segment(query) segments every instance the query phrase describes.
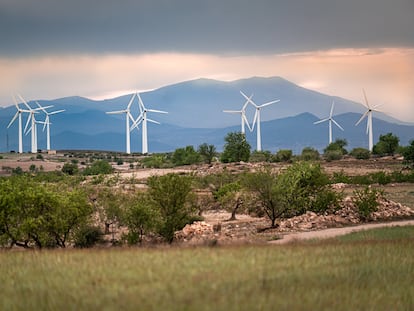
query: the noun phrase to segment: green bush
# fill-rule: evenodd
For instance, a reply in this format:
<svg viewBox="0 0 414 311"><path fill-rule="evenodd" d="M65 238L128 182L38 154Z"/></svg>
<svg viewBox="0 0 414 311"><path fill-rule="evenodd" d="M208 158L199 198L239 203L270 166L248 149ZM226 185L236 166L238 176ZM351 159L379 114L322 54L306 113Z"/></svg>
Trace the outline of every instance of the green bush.
<svg viewBox="0 0 414 311"><path fill-rule="evenodd" d="M193 146L187 146L184 148L179 148L175 150L172 156L172 161L174 165L178 166L195 164L200 162L200 154L195 150Z"/></svg>
<svg viewBox="0 0 414 311"><path fill-rule="evenodd" d="M90 248L103 241L103 235L102 231L99 227L92 225L84 225L79 228L76 232L74 236L74 246L78 248Z"/></svg>
<svg viewBox="0 0 414 311"><path fill-rule="evenodd" d="M329 150L324 153L324 158L329 162L342 159L342 157L343 155L341 150Z"/></svg>
<svg viewBox="0 0 414 311"><path fill-rule="evenodd" d="M335 142L330 143L324 150L324 152L325 154L330 151L338 151L343 155L347 154L347 149L346 151L345 146L347 146L347 141L344 139L336 139Z"/></svg>
<svg viewBox="0 0 414 311"><path fill-rule="evenodd" d="M318 151L315 149L311 147L305 147L302 151L301 155L301 159L304 161L315 161L320 159L320 155Z"/></svg>
<svg viewBox="0 0 414 311"><path fill-rule="evenodd" d="M250 157L250 152L251 146L247 141L245 135L240 132L231 132L226 135L225 140L226 142L224 146L224 150L221 156L221 161L224 163L239 162L241 161L248 162Z"/></svg>
<svg viewBox="0 0 414 311"><path fill-rule="evenodd" d="M271 153L268 151L253 151L250 156L250 157L249 161L253 163L262 162L269 162L271 157Z"/></svg>
<svg viewBox="0 0 414 311"><path fill-rule="evenodd" d="M104 160L97 160L93 162L92 165L84 169L83 174L86 175L91 175L108 174L112 173L114 169L112 167L109 162L108 162Z"/></svg>
<svg viewBox="0 0 414 311"><path fill-rule="evenodd" d="M350 155L357 159L369 159L370 157L370 151L368 149L362 148L354 148L350 153Z"/></svg>
<svg viewBox="0 0 414 311"><path fill-rule="evenodd" d="M383 192L379 190L370 187L366 187L362 190L356 190L353 192L354 196L352 200L356 207L357 207L360 219L363 221L369 220L371 213L376 211L379 204L378 200L381 195L382 197Z"/></svg>
<svg viewBox="0 0 414 311"><path fill-rule="evenodd" d="M79 171L78 166L76 163L65 163L62 168L61 171L66 174L69 175L76 175L78 172Z"/></svg>
<svg viewBox="0 0 414 311"><path fill-rule="evenodd" d="M272 162L291 162L292 160L293 154L292 150L286 149L281 149L277 151L277 152L272 158Z"/></svg>

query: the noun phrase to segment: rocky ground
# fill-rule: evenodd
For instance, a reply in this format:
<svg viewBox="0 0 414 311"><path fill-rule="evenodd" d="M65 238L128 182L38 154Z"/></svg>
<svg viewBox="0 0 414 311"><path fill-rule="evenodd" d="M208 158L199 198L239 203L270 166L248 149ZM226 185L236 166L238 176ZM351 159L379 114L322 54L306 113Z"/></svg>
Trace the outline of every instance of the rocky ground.
<svg viewBox="0 0 414 311"><path fill-rule="evenodd" d="M374 223L386 225L392 221L395 224L399 224L397 220L412 219L411 222L414 226L414 210L401 204L385 199L380 199L378 210L370 215L370 220L366 222L361 221L359 215L350 197L346 197L342 203L342 208L331 213L319 214L311 212L298 216L280 221L277 228L269 229L270 221L266 218L259 218L246 215L237 215L237 220L233 220L229 221L230 213L221 210L213 211L207 211L203 213L204 221L196 222L183 228L182 230L176 233L176 243L186 245L199 245L260 244L264 244L270 241L281 240L293 234L300 239L300 233L313 232L320 232L327 229L336 228L341 228L345 230L336 230L338 235L344 232L348 232L349 228L361 228L368 227Z"/></svg>

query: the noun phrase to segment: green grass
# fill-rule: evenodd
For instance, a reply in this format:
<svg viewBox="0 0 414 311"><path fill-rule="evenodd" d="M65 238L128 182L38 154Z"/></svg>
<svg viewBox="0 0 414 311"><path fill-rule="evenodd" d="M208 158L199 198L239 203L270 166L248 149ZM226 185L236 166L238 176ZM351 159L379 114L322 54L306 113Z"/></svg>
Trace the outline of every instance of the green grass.
<svg viewBox="0 0 414 311"><path fill-rule="evenodd" d="M355 232L342 236L335 239L343 242L355 242L360 241L364 242L371 241L385 241L389 240L393 241L402 240L409 240L414 241L414 226L398 226L394 227L389 227L374 229L363 231Z"/></svg>
<svg viewBox="0 0 414 311"><path fill-rule="evenodd" d="M32 252L0 252L0 310L7 310L410 310L414 309L414 246L411 227L410 236L397 234L395 238L388 239L357 238L358 242L333 242L284 246L228 247L224 248L148 249L69 250Z"/></svg>

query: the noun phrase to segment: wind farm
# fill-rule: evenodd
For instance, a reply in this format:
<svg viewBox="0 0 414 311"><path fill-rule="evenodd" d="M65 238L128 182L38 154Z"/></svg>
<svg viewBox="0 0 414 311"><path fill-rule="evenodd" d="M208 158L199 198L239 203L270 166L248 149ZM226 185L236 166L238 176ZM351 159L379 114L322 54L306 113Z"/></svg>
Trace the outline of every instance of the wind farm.
<svg viewBox="0 0 414 311"><path fill-rule="evenodd" d="M139 94L135 92L112 99L101 101L93 101L81 98L68 98L49 101L41 100L30 100L35 104L29 109L19 96L19 103L14 99L11 107L0 112L0 125L6 130L0 139L0 150L14 150L18 152L39 150L35 144L39 144L46 149L79 149L123 151L128 154L135 152L148 153L172 151L183 146L200 144L204 142L215 145L219 151L223 148L223 137L230 131L242 132L256 151L268 150L274 152L280 149L292 149L294 153L300 153L304 147L311 146L321 151L337 137L348 141L350 148L369 145L368 138L355 123L363 114L368 115L366 103L351 102L342 98L311 92L279 78L252 78L229 83L214 81L205 79L190 81ZM397 134L401 139L401 144L407 144L411 138L410 124L399 123L381 112L375 111L373 118L377 129L373 138L373 144L383 135L389 132ZM19 118L23 124L21 148L19 150ZM45 109L54 115L47 116L37 103L42 107L55 106L54 110ZM40 123L47 135L39 135L37 128ZM323 123L329 126L307 126ZM335 133L335 127L341 131ZM11 149L5 147L10 145Z"/></svg>

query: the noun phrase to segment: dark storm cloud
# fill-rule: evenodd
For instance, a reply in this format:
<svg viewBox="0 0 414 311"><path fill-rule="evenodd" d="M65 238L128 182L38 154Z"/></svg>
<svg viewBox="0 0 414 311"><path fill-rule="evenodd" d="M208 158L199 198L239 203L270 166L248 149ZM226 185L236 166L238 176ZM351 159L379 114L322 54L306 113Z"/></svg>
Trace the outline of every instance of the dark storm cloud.
<svg viewBox="0 0 414 311"><path fill-rule="evenodd" d="M0 4L0 55L18 55L56 53L94 53L181 52L224 53L249 54L254 53L274 53L349 47L414 46L414 0L288 0L258 0L254 1L240 0L120 0L83 0L60 1L52 0L2 0Z"/></svg>

